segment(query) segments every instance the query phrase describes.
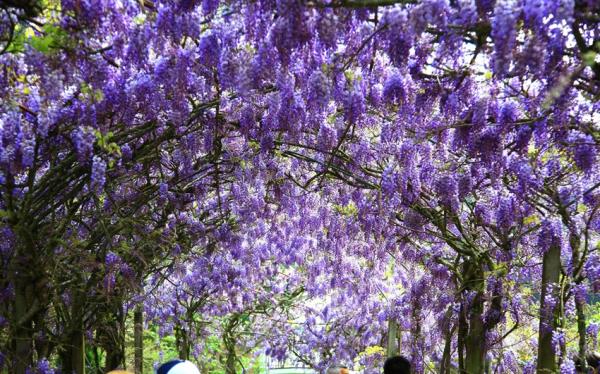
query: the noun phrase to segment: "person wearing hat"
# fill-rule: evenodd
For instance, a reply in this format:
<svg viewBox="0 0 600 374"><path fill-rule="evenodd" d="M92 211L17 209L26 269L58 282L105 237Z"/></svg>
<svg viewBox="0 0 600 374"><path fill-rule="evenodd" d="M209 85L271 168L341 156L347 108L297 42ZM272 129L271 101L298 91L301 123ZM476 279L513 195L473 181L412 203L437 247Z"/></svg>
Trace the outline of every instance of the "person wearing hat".
<svg viewBox="0 0 600 374"><path fill-rule="evenodd" d="M156 374L201 374L196 366L196 365L189 361L176 359L167 362L161 365L157 370Z"/></svg>

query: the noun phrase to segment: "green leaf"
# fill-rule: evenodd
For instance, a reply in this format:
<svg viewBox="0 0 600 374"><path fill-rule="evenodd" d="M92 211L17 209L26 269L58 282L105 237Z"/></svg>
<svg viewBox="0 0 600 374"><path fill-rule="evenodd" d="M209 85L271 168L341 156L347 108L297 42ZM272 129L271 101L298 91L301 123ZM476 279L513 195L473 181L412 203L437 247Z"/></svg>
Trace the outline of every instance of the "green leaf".
<svg viewBox="0 0 600 374"><path fill-rule="evenodd" d="M345 76L348 81L349 82L353 82L355 78L354 73L354 72L350 70L346 70L344 73Z"/></svg>
<svg viewBox="0 0 600 374"><path fill-rule="evenodd" d="M595 51L591 51L591 50L584 53L583 52L582 59L583 61L586 66L591 66L595 64L595 61L597 54Z"/></svg>
<svg viewBox="0 0 600 374"><path fill-rule="evenodd" d="M527 217L523 220L523 224L525 225L536 224L540 223L540 218L535 214L534 214Z"/></svg>
<svg viewBox="0 0 600 374"><path fill-rule="evenodd" d="M34 35L29 37L28 42L33 48L43 53L49 53L53 49L55 49L65 41L67 35L65 31L61 28L52 24L48 24L43 27L43 34L38 36L39 35ZM30 34L29 32L26 34Z"/></svg>
<svg viewBox="0 0 600 374"><path fill-rule="evenodd" d="M146 19L146 15L144 13L140 13L133 18L133 22L137 25L141 25L145 23Z"/></svg>
<svg viewBox="0 0 600 374"><path fill-rule="evenodd" d="M19 25L15 28L15 33L12 40L11 45L7 48L7 52L12 53L20 53L24 51L24 47L26 39L25 30L26 29Z"/></svg>

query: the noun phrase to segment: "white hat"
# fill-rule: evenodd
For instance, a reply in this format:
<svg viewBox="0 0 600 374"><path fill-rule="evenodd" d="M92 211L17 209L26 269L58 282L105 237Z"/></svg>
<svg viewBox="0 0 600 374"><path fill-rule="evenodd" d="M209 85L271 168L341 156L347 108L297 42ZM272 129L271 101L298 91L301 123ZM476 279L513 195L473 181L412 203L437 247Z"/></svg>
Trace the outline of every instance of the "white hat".
<svg viewBox="0 0 600 374"><path fill-rule="evenodd" d="M193 363L189 361L179 360L173 360L168 362L161 365L157 370L157 374L200 374L199 370Z"/></svg>

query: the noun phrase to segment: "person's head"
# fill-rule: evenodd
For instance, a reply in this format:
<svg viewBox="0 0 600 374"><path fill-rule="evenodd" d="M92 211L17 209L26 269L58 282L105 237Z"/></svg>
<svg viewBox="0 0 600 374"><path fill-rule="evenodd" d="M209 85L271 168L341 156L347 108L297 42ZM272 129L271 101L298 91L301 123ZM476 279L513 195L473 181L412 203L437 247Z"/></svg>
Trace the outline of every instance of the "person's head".
<svg viewBox="0 0 600 374"><path fill-rule="evenodd" d="M401 356L395 356L387 359L384 364L384 374L410 374L411 365L409 361L405 358Z"/></svg>
<svg viewBox="0 0 600 374"><path fill-rule="evenodd" d="M172 360L165 363L160 366L157 370L156 374L200 374L199 370L193 363L189 361L181 360L175 359L177 360Z"/></svg>
<svg viewBox="0 0 600 374"><path fill-rule="evenodd" d="M348 374L348 369L345 367L335 365L337 366L332 366L327 369L326 374Z"/></svg>

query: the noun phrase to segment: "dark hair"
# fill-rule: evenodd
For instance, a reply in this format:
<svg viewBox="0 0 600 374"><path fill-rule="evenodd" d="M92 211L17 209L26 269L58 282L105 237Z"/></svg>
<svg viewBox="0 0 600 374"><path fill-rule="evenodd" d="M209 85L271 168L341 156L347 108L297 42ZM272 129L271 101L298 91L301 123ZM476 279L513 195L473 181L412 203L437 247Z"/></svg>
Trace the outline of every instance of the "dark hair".
<svg viewBox="0 0 600 374"><path fill-rule="evenodd" d="M588 365L594 369L598 369L600 366L600 353L596 352L591 352L586 355L586 360Z"/></svg>
<svg viewBox="0 0 600 374"><path fill-rule="evenodd" d="M410 374L411 365L409 361L405 358L401 356L395 356L387 359L384 364L384 374Z"/></svg>

